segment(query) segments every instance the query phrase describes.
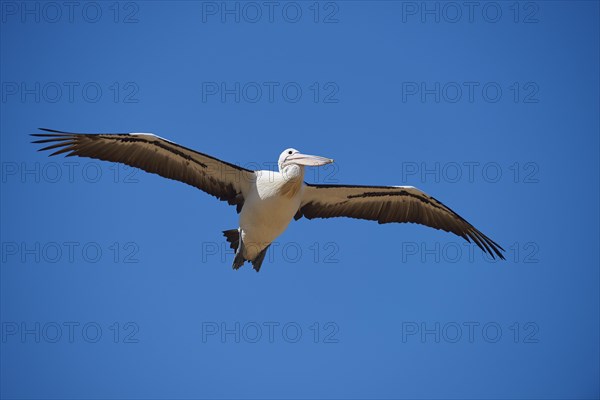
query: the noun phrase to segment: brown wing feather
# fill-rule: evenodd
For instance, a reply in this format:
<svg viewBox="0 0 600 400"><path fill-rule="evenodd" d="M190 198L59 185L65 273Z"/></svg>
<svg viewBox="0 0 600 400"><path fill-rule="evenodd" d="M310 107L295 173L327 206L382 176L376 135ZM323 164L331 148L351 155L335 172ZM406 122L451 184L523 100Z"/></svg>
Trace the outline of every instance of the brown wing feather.
<svg viewBox="0 0 600 400"><path fill-rule="evenodd" d="M32 136L43 138L32 143L49 144L38 151L55 150L50 156L66 153L66 157L76 156L93 158L101 160L122 163L166 178L180 181L195 187L233 205L237 205L238 213L243 204L245 192L254 176L254 172L217 159L202 153L197 152L164 139L150 134L89 134L71 133L46 129L40 129L49 133L32 134Z"/></svg>
<svg viewBox="0 0 600 400"><path fill-rule="evenodd" d="M352 186L340 185L306 185L301 206L295 218L299 219L303 216L309 219L319 218L345 217L377 221L381 224L394 222L401 223L416 223L453 233L463 238L469 242L473 241L476 245L493 257L497 256L503 260L502 247L485 235L448 207L436 199L413 187Z"/></svg>

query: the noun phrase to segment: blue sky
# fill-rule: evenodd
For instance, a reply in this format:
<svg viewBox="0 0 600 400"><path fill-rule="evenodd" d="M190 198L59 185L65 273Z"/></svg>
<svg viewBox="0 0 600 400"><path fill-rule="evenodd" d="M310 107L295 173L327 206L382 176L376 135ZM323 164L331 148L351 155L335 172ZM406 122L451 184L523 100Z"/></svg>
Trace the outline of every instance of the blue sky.
<svg viewBox="0 0 600 400"><path fill-rule="evenodd" d="M84 2L76 4L1 1L1 39L1 290L0 393L3 398L593 398L599 397L599 65L599 2L482 2L471 7L459 2L182 2ZM271 168L287 146L336 159L335 165L307 172L307 182L417 186L447 204L506 249L506 262L493 262L451 234L415 225L383 225L349 219L297 221L274 243L259 274L247 266L236 272L221 231L238 227L234 209L191 187L125 167L93 160L52 158L37 152L27 135L39 127L86 132L150 132L248 168Z"/></svg>

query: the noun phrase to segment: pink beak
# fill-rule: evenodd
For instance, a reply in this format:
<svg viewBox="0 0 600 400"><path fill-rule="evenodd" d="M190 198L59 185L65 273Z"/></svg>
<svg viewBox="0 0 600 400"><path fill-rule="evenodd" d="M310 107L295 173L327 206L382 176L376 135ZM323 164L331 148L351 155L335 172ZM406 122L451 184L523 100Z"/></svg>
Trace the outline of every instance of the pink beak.
<svg viewBox="0 0 600 400"><path fill-rule="evenodd" d="M300 165L309 166L315 166L313 167L329 164L334 162L334 160L329 158L312 155L308 155L300 153L296 153L288 157L287 160L295 163Z"/></svg>

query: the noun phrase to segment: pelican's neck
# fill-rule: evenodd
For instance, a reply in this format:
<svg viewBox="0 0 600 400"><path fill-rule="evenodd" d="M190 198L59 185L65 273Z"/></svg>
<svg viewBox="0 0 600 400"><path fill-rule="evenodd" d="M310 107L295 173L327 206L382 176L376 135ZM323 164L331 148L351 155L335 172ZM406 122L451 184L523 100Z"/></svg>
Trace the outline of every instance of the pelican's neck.
<svg viewBox="0 0 600 400"><path fill-rule="evenodd" d="M277 195L282 196L292 199L300 192L303 183L304 173L304 167L296 164L292 164L280 169L280 175L281 179L277 187Z"/></svg>
<svg viewBox="0 0 600 400"><path fill-rule="evenodd" d="M304 167L296 164L291 164L279 169L282 176L285 181L296 181L298 180L303 181L304 177Z"/></svg>

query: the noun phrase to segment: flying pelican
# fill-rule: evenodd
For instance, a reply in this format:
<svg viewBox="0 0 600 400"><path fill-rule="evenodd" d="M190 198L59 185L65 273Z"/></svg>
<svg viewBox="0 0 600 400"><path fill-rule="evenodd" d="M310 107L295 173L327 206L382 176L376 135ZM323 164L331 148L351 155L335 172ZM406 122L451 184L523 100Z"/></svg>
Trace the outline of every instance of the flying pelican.
<svg viewBox="0 0 600 400"><path fill-rule="evenodd" d="M31 143L52 143L38 151L57 149L50 156L66 153L66 157L77 156L121 163L191 185L235 206L239 214L239 228L222 232L235 252L233 268L238 269L247 261L251 262L255 270L259 272L269 246L287 227L292 219L344 217L377 221L379 224L395 222L416 223L453 233L476 245L494 258L504 259L503 248L442 203L413 186L316 185L304 183L304 167L309 166L321 166L334 162L329 158L303 154L292 147L283 151L278 158L279 171L252 171L195 151L150 133L108 134L90 134L72 133L41 128L45 133L36 133L31 136L44 138Z"/></svg>

